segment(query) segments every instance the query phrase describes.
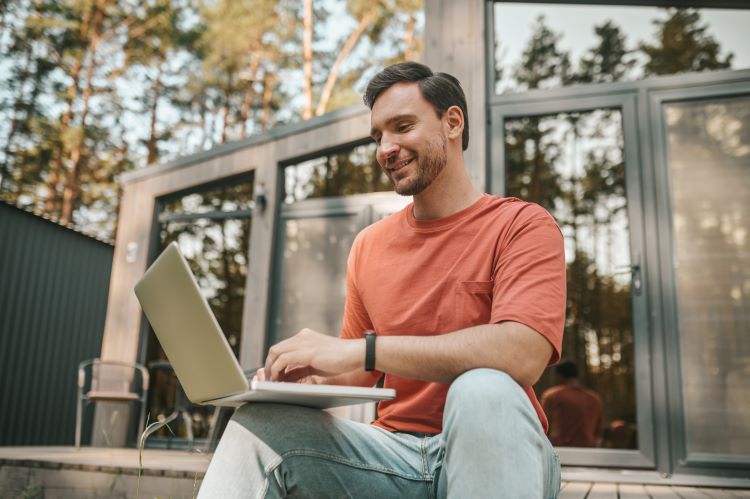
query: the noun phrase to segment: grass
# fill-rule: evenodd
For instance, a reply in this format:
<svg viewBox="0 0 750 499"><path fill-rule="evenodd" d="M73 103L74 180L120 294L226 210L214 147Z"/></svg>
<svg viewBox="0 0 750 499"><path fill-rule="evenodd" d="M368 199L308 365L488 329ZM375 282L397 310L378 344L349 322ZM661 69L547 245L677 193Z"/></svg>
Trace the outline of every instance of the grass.
<svg viewBox="0 0 750 499"><path fill-rule="evenodd" d="M143 454L146 441L149 436L163 427L166 427L173 436L176 436L167 421L156 421L148 425L140 436L138 448L139 450L139 460L137 478L137 482L136 499L140 499L140 489L143 466ZM193 493L193 499L195 499L197 495L198 472L196 471L194 476ZM192 452L203 453L203 451L196 449L192 449ZM150 418L150 413L147 417L147 423Z"/></svg>

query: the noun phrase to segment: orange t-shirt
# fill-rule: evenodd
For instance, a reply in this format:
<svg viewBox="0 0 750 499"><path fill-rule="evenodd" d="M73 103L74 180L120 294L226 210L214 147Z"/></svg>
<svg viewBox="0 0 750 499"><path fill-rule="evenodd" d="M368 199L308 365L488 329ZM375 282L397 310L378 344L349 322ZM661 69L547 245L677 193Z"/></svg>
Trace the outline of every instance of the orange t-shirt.
<svg viewBox="0 0 750 499"><path fill-rule="evenodd" d="M515 199L485 195L470 207L443 219L424 221L414 219L412 205L364 229L356 238L349 256L347 274L347 296L341 337L358 339L369 329L380 335L439 335L477 325L514 321L527 325L546 337L554 349L550 362L556 362L560 357L565 309L565 261L562 235L554 219L540 206ZM385 374L384 387L397 389L396 399L379 403L376 425L388 430L437 433L441 432L444 405L449 385ZM546 432L547 420L531 387L523 387L536 411Z"/></svg>
<svg viewBox="0 0 750 499"><path fill-rule="evenodd" d="M556 446L596 447L603 433L603 405L601 397L595 392L580 386L559 385L550 388L541 395L541 402L550 419L549 439Z"/></svg>

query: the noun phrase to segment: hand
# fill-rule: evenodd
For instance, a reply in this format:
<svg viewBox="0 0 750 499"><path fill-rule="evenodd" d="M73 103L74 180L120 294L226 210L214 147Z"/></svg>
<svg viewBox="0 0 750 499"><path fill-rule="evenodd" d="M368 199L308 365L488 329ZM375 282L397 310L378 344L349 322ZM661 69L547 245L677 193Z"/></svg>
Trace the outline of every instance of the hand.
<svg viewBox="0 0 750 499"><path fill-rule="evenodd" d="M326 378L322 376L312 375L303 375L303 369L289 369L285 372L284 381L291 382L295 382L303 384L326 384ZM256 372L252 379L254 381L266 381L267 377L265 372L265 368L259 368Z"/></svg>
<svg viewBox="0 0 750 499"><path fill-rule="evenodd" d="M273 381L299 381L310 377L331 376L351 371L360 367L364 359L365 347L364 340L352 340L335 338L307 329L303 329L294 336L275 345L270 349L263 372L264 377ZM316 382L316 378L311 378L311 382Z"/></svg>

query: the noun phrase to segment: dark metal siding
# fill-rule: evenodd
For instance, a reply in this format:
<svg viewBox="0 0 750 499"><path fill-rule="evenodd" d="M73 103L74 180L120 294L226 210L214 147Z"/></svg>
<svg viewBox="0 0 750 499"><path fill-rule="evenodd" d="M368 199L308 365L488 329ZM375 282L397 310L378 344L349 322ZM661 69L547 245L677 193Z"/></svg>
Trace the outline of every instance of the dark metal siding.
<svg viewBox="0 0 750 499"><path fill-rule="evenodd" d="M113 253L113 246L0 202L0 445L72 445L74 439L77 378L77 366L80 361L100 355Z"/></svg>

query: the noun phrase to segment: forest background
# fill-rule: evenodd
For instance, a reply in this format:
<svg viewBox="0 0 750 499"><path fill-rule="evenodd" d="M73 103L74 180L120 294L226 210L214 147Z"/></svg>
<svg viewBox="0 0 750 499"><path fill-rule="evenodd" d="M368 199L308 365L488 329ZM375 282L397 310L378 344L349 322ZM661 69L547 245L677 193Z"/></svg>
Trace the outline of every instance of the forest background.
<svg viewBox="0 0 750 499"><path fill-rule="evenodd" d="M421 0L145 0L25 0L0 4L0 199L105 239L114 240L120 191L116 177L126 171L169 160L267 130L275 125L307 119L360 100L362 84L376 69L396 60L414 59L420 48Z"/></svg>
<svg viewBox="0 0 750 499"><path fill-rule="evenodd" d="M21 0L0 3L0 199L107 240L114 240L120 191L117 178L120 173L238 140L280 124L303 120L359 101L365 83L380 67L401 60L419 60L422 52L423 0ZM511 90L634 79L652 75L731 68L732 53L724 55L695 10L664 9L664 16L655 20L652 40L631 42L612 20L595 27L592 48L576 62L559 45L561 35L552 31L541 16L531 28L520 62L507 68L498 61L496 79L512 74ZM495 48L499 58L503 52L501 44Z"/></svg>

